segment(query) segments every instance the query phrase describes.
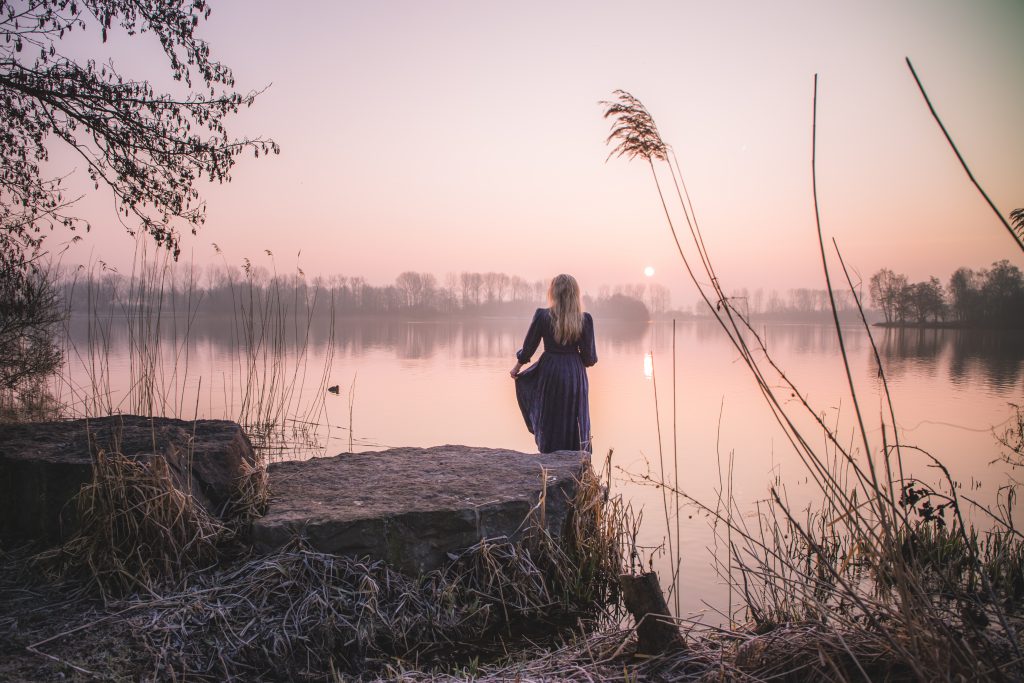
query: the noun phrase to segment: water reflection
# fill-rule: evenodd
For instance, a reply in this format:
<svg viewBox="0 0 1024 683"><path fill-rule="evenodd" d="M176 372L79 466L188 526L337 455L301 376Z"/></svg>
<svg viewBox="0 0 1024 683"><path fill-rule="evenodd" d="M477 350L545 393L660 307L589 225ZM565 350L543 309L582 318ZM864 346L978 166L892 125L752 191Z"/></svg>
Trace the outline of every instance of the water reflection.
<svg viewBox="0 0 1024 683"><path fill-rule="evenodd" d="M932 376L945 366L950 382L960 385L980 379L985 385L997 389L1011 389L1021 384L1024 370L1024 333L1008 331L922 329L886 329L876 340L887 374L893 378L922 375Z"/></svg>
<svg viewBox="0 0 1024 683"><path fill-rule="evenodd" d="M122 348L128 345L147 348L158 342L172 348L187 343L193 348L208 347L230 355L268 343L289 352L306 346L313 354L323 354L332 342L335 355L356 358L376 349L391 352L399 360L417 361L433 358L439 354L456 361L511 357L521 344L529 321L509 319L465 319L414 321L385 318L296 319L283 326L264 326L258 320L249 322L242 316L169 316L139 325L119 314L95 317L73 315L68 323L69 339L79 351ZM954 384L980 380L996 389L1019 387L1024 379L1024 332L923 329L876 330L875 340L889 377L945 375ZM653 376L653 348L669 363L673 331L670 323L596 321L599 352L643 358L643 377ZM774 324L754 328L772 355L807 357L835 355L840 351L834 328L830 325ZM684 339L700 348L717 347L726 341L721 328L714 322L700 321L678 324L679 361L685 363ZM869 376L873 373L873 360L863 328L851 327L844 330L847 353L864 358Z"/></svg>
<svg viewBox="0 0 1024 683"><path fill-rule="evenodd" d="M409 321L392 318L290 319L282 325L277 321L266 326L259 319L250 321L241 316L165 316L158 321L147 320L136 323L122 314L112 313L91 318L83 315L73 315L68 323L68 338L82 349L88 347L90 340L94 348L119 348L130 342L136 344L144 339L146 343L181 344L187 339L192 345L209 345L225 351L268 343L290 351L306 345L315 352L322 352L333 341L335 353L358 356L375 349L392 350L399 359L429 359L442 348L462 359L473 359L511 356L521 345L529 320L491 319ZM649 328L648 323L606 321L597 328L599 345L618 351L637 352L645 346L644 340Z"/></svg>
<svg viewBox="0 0 1024 683"><path fill-rule="evenodd" d="M954 383L964 382L969 377L980 372L984 373L988 385L1002 388L1011 388L1016 385L1024 384L1022 373L1024 369L1024 333L1016 332L974 331L952 331L952 356L950 362L950 376Z"/></svg>
<svg viewBox="0 0 1024 683"><path fill-rule="evenodd" d="M754 325L755 331L764 343L769 352L784 351L799 354L807 354L834 353L839 351L839 342L834 326L829 324L786 323L782 324L770 324ZM866 338L862 328L858 327L848 327L843 329L845 346L849 353L859 353L863 348Z"/></svg>
<svg viewBox="0 0 1024 683"><path fill-rule="evenodd" d="M886 374L892 379L899 379L909 373L932 377L936 374L943 351L948 342L947 338L940 335L941 330L931 329L886 329L880 338L876 341Z"/></svg>

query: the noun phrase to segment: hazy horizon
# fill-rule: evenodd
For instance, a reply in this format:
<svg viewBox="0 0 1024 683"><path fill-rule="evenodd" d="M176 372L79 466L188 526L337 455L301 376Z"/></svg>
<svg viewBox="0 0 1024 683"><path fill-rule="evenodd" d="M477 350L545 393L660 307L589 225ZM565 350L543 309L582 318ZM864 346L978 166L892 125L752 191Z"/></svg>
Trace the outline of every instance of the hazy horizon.
<svg viewBox="0 0 1024 683"><path fill-rule="evenodd" d="M291 259L278 257L260 249L252 257L243 254L236 260L228 258L222 251L218 252L218 260L203 263L189 260L189 256L183 253L176 264L170 257L148 243L148 236L139 236L147 253L123 270L96 255L92 262L74 263L61 262L61 270L65 277L74 278L78 272L101 277L106 270L128 278L142 261L166 265L180 271L179 277L187 277L188 268L194 267L201 286L207 279L209 270L222 271L227 269L243 275L247 263L264 278L300 276L311 286L318 278L326 284L338 278L350 279L357 278L373 288L394 285L399 275L408 272L433 275L437 289L446 288L446 277L467 273L488 274L468 268L443 272L431 271L412 267L400 269L391 279L371 279L359 272L311 272L304 266L301 253ZM665 287L656 273L650 278L642 272L629 281L580 281L581 293L594 298L612 293L623 293L634 296L628 289L642 287ZM827 287L822 280L785 287L768 285L754 286L740 282L728 283L728 294L737 295L745 291L748 295L757 292L787 294L800 289L824 291ZM926 272L919 278L908 278L909 282L926 281L933 276L938 278L943 287L947 287L954 271L962 267L978 272L990 269L996 261L983 264L962 263L946 273ZM854 281L864 306L869 308L868 279L879 269L885 268L906 276L890 265L881 262L877 270L861 273L862 281ZM694 291L685 290L686 299L679 299L670 287L672 308L691 309L700 296ZM551 278L528 279L517 273L490 271L522 279L527 285L535 286L542 283L546 287ZM849 287L834 283L840 293L845 292ZM1010 254L996 260L1005 260L1015 263Z"/></svg>
<svg viewBox="0 0 1024 683"><path fill-rule="evenodd" d="M689 305L697 297L680 265L647 168L637 162L606 161L608 124L598 103L620 87L644 101L677 154L725 290L823 287L815 240L810 168L812 77L819 73L818 184L823 228L863 280L884 266L915 280L947 276L960 266L983 268L1002 258L1024 267L1024 259L965 176L929 114L902 59L909 56L969 165L1004 214L1024 205L1024 141L1019 124L1024 116L1024 44L1019 40L1024 4L1012 2L920 2L893 5L877 1L839 8L796 3L714 5L650 2L629 8L637 30L619 6L606 3L483 5L456 2L306 5L282 13L279 3L214 2L211 18L199 28L217 58L234 69L239 90L268 89L227 126L232 136L272 136L283 148L279 157L240 160L230 185L199 185L209 210L198 236L182 235L182 258L204 265L227 259L236 264L271 249L282 271L297 265L308 274L345 273L384 283L406 270L443 274L465 270L515 272L532 281L571 271L588 291L622 282L656 282L671 289L674 301ZM86 193L76 212L92 221L93 231L63 256L68 263L100 259L121 270L129 269L135 246L119 224L108 193L95 191L71 156L56 152L49 165L56 173L79 169L70 186ZM93 34L71 34L68 54L110 56L121 71L173 89L160 48L148 33L128 38L116 32L105 46ZM53 253L71 236L58 230L48 244Z"/></svg>

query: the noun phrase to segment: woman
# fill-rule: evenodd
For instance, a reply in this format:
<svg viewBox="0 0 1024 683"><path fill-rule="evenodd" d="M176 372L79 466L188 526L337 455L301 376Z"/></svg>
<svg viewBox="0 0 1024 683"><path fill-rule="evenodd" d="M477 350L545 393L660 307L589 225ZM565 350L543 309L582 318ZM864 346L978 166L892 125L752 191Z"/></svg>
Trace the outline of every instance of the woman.
<svg viewBox="0 0 1024 683"><path fill-rule="evenodd" d="M535 437L539 451L545 453L561 450L591 451L591 441L587 375L585 370L597 362L592 317L583 311L579 286L572 276L561 273L552 280L548 293L550 308L536 311L521 349L516 353L517 361L510 374L516 381L517 398L528 429ZM528 364L543 338L544 352L536 363L525 371L520 372L523 365Z"/></svg>

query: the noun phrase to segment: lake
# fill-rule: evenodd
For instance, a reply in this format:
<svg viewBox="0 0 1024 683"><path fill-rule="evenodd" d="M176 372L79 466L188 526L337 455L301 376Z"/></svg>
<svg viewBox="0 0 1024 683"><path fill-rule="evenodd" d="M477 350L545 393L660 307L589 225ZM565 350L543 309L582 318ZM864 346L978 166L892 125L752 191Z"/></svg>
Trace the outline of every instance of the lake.
<svg viewBox="0 0 1024 683"><path fill-rule="evenodd" d="M74 315L67 332L69 366L59 392L75 412L135 412L146 407L139 395L157 396L152 408L157 414L237 419L241 409L270 418L286 412L301 444L270 453L275 459L410 446L458 444L536 451L516 404L510 369L530 320L495 319L415 322L375 319L320 320L256 339L241 332L237 319L200 315L188 320L168 318L157 328L113 318L101 322ZM680 490L713 506L718 491L731 489L739 510L749 516L775 484L797 511L816 499L816 491L743 363L718 326L708 321L658 322L633 324L596 320L599 363L589 371L595 466L613 449L613 489L643 511L640 544L653 549L666 542L666 510L661 491L644 478L673 482L677 465ZM1013 413L1009 403L1024 404L1024 334L915 329L874 331L894 402L902 442L935 454L970 494L989 505L1014 471L1000 459L994 433L1006 428ZM854 445L852 404L833 326L754 323L773 358L823 419ZM715 542L710 519L687 506L681 509L680 613L716 623L729 603L728 593L712 564ZM866 331L854 325L844 330L851 367L874 451L881 447L879 380ZM936 471L925 457L910 453L905 462L905 474L935 483ZM655 567L668 575L666 553L648 552ZM802 417L807 435L816 438L821 430ZM140 393L142 376L150 384Z"/></svg>

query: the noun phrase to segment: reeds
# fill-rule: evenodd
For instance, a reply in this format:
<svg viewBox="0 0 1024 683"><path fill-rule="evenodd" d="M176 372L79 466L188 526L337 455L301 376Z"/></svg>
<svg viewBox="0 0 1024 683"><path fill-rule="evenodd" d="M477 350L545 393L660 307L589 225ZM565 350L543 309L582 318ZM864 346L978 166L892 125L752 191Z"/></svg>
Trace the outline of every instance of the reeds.
<svg viewBox="0 0 1024 683"><path fill-rule="evenodd" d="M70 416L87 417L124 414L192 419L198 414L235 420L245 428L262 463L285 457L322 453L328 428L324 399L333 360L333 306L326 312L319 285L306 286L304 275L265 274L246 259L239 275L228 269L223 294L229 297L231 315L215 328L227 336L231 355L226 361L230 371L219 376L199 377L190 363L197 340L197 321L206 314L194 266L173 263L164 251L152 256L147 242L140 241L130 275L124 276L108 270L102 262L82 279L72 279L65 284L66 306L85 310L84 331L73 313L66 334L65 369L57 383ZM330 327L323 366L311 367L309 353L314 320L326 314ZM128 350L123 359L116 350L123 340ZM85 382L72 380L83 375Z"/></svg>
<svg viewBox="0 0 1024 683"><path fill-rule="evenodd" d="M253 439L258 464L240 479L227 511L227 526L174 486L161 458L129 459L117 453L100 453L95 460L93 481L81 491L77 501L79 526L64 547L39 556L44 566L53 573L85 577L105 595L121 595L179 583L185 576L210 565L217 556L216 547L266 509L269 495L266 462L287 453L320 452L320 429L325 417L323 398L332 355L316 373L320 386L312 401L300 402L308 370L307 353L313 316L317 310L317 288L293 287L294 297L286 299L278 276L263 286L247 268L243 281L232 282L234 359L241 376L222 379L224 417L238 420ZM73 279L64 286L69 311L76 296L85 298L85 344L76 344L70 328L66 331L66 369L55 385L70 415L88 417L130 413L153 417L195 418L199 413L204 387L208 387L211 405L216 377L196 377L189 363L201 300L193 267L183 271L162 252L151 258L147 241L139 244L131 274L125 278L106 269L90 273L83 283ZM125 387L116 387L115 370L114 343L123 337L127 343L127 381ZM72 383L71 363L85 372L85 384Z"/></svg>
<svg viewBox="0 0 1024 683"><path fill-rule="evenodd" d="M942 478L928 486L904 477L903 460L907 448L897 437L895 415L877 350L882 412L876 433L868 430L846 354L843 329L833 316L852 405L854 444L840 437L838 424L829 424L774 360L763 340L720 285L674 151L660 137L652 116L634 96L618 90L616 101L603 103L613 124L608 142L615 145L611 154L648 162L669 227L685 268L712 315L737 352L820 496L816 506L799 513L788 503L784 490L774 487L754 518L746 519L728 494L714 506L696 501L662 478L662 493L679 495L711 516L729 559L718 564L732 589L743 596L750 633L781 638L770 645L760 637L732 653L729 677L754 665L757 676L799 680L822 677L837 680L882 678L936 680L1020 678L1024 673L1020 636L1019 582L1014 578L1024 545L1010 515L1015 488L1005 495L1007 504L998 510L983 510L991 526L981 531L965 523L963 507L973 503L958 496L958 488L938 459L923 453ZM817 81L815 77L811 170L821 261L833 311L837 310L816 197ZM837 247L836 255L859 310L859 297ZM685 245L676 226L684 223L690 235Z"/></svg>

